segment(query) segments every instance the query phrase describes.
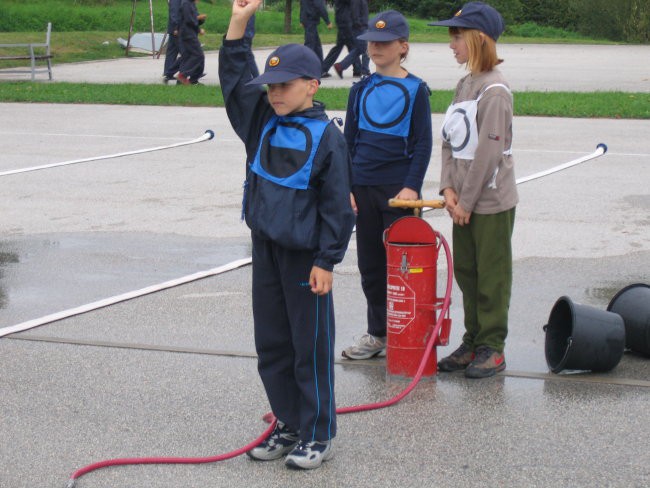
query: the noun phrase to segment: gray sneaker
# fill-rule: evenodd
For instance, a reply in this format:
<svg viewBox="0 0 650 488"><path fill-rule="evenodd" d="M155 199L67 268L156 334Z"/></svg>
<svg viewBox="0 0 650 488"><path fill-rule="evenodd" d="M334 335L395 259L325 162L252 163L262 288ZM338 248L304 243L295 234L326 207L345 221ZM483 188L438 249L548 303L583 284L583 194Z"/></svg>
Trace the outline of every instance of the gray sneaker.
<svg viewBox="0 0 650 488"><path fill-rule="evenodd" d="M357 340L355 344L343 350L341 355L345 358L355 360L367 359L385 354L386 342L386 337L377 337L370 334L364 334Z"/></svg>
<svg viewBox="0 0 650 488"><path fill-rule="evenodd" d="M289 429L284 423L278 421L275 428L267 438L255 448L247 452L248 457L257 460L266 461L278 459L290 452L295 448L299 441L298 434Z"/></svg>
<svg viewBox="0 0 650 488"><path fill-rule="evenodd" d="M333 458L332 441L330 440L321 442L317 441L305 441L301 440L287 456L285 461L285 465L290 468L299 469L315 469L321 466L323 462Z"/></svg>

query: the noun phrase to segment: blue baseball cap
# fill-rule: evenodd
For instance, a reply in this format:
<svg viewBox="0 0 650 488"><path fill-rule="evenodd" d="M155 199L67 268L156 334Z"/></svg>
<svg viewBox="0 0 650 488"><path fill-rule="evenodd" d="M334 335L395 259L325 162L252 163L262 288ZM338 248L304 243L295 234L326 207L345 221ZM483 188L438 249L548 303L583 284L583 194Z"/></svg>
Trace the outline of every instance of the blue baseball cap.
<svg viewBox="0 0 650 488"><path fill-rule="evenodd" d="M368 29L364 34L357 36L357 39L369 41L384 42L392 41L398 39L409 39L409 26L405 17L400 13L394 10L381 12L371 19L368 23Z"/></svg>
<svg viewBox="0 0 650 488"><path fill-rule="evenodd" d="M505 23L499 12L491 6L479 1L475 2L467 2L451 19L429 23L430 26L444 26L478 30L486 34L496 41L505 29Z"/></svg>
<svg viewBox="0 0 650 488"><path fill-rule="evenodd" d="M278 48L271 53L266 60L264 73L249 81L247 85L253 84L255 85L281 83L293 80L299 78L304 78L320 80L322 69L321 63L317 55L309 48L300 44L286 44Z"/></svg>

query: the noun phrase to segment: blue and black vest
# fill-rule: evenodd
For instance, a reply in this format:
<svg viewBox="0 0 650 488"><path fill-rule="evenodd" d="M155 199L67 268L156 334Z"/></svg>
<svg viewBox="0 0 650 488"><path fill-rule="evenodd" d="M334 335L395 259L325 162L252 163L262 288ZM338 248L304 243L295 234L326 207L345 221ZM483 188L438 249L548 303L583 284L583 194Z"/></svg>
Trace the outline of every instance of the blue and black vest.
<svg viewBox="0 0 650 488"><path fill-rule="evenodd" d="M408 137L415 98L422 82L419 78L411 76L404 78L385 77L375 74L368 79L367 85L360 90L358 105L358 129L387 134L405 138Z"/></svg>
<svg viewBox="0 0 650 488"><path fill-rule="evenodd" d="M273 115L264 127L255 157L249 169L263 178L285 187L304 190L308 188L314 159L322 137L329 121L297 116L287 117L280 117Z"/></svg>

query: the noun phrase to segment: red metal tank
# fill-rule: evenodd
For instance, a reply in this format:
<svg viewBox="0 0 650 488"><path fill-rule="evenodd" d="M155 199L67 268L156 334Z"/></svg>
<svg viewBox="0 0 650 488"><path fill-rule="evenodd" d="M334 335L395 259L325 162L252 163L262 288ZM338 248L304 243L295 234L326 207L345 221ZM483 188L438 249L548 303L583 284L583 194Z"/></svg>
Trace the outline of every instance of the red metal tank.
<svg viewBox="0 0 650 488"><path fill-rule="evenodd" d="M424 219L408 216L396 220L384 233L384 243L387 254L387 335L386 364L388 376L414 377L422 359L442 306L443 298L437 297L437 262L440 246L438 235ZM435 345L447 345L449 336L451 321L447 316L443 322ZM437 372L437 357L435 346L423 371L423 376L434 376Z"/></svg>

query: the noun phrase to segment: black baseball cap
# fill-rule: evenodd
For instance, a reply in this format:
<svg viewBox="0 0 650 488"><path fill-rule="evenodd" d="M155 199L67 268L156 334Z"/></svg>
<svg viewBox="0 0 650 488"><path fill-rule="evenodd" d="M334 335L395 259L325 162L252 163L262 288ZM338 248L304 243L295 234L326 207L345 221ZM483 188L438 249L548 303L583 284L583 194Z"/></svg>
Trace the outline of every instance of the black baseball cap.
<svg viewBox="0 0 650 488"><path fill-rule="evenodd" d="M357 36L357 39L369 41L384 42L392 41L396 39L409 39L409 26L405 17L400 13L394 10L388 10L378 14L368 22L368 29L364 34Z"/></svg>
<svg viewBox="0 0 650 488"><path fill-rule="evenodd" d="M271 53L266 60L264 73L248 82L247 84L270 84L287 82L299 78L304 78L320 80L322 69L321 63L317 55L309 48L300 44L286 44L278 48Z"/></svg>
<svg viewBox="0 0 650 488"><path fill-rule="evenodd" d="M483 2L478 1L476 2L467 2L451 19L429 23L430 26L441 26L454 27L478 30L486 34L496 41L505 29L505 23L501 15L497 10Z"/></svg>

